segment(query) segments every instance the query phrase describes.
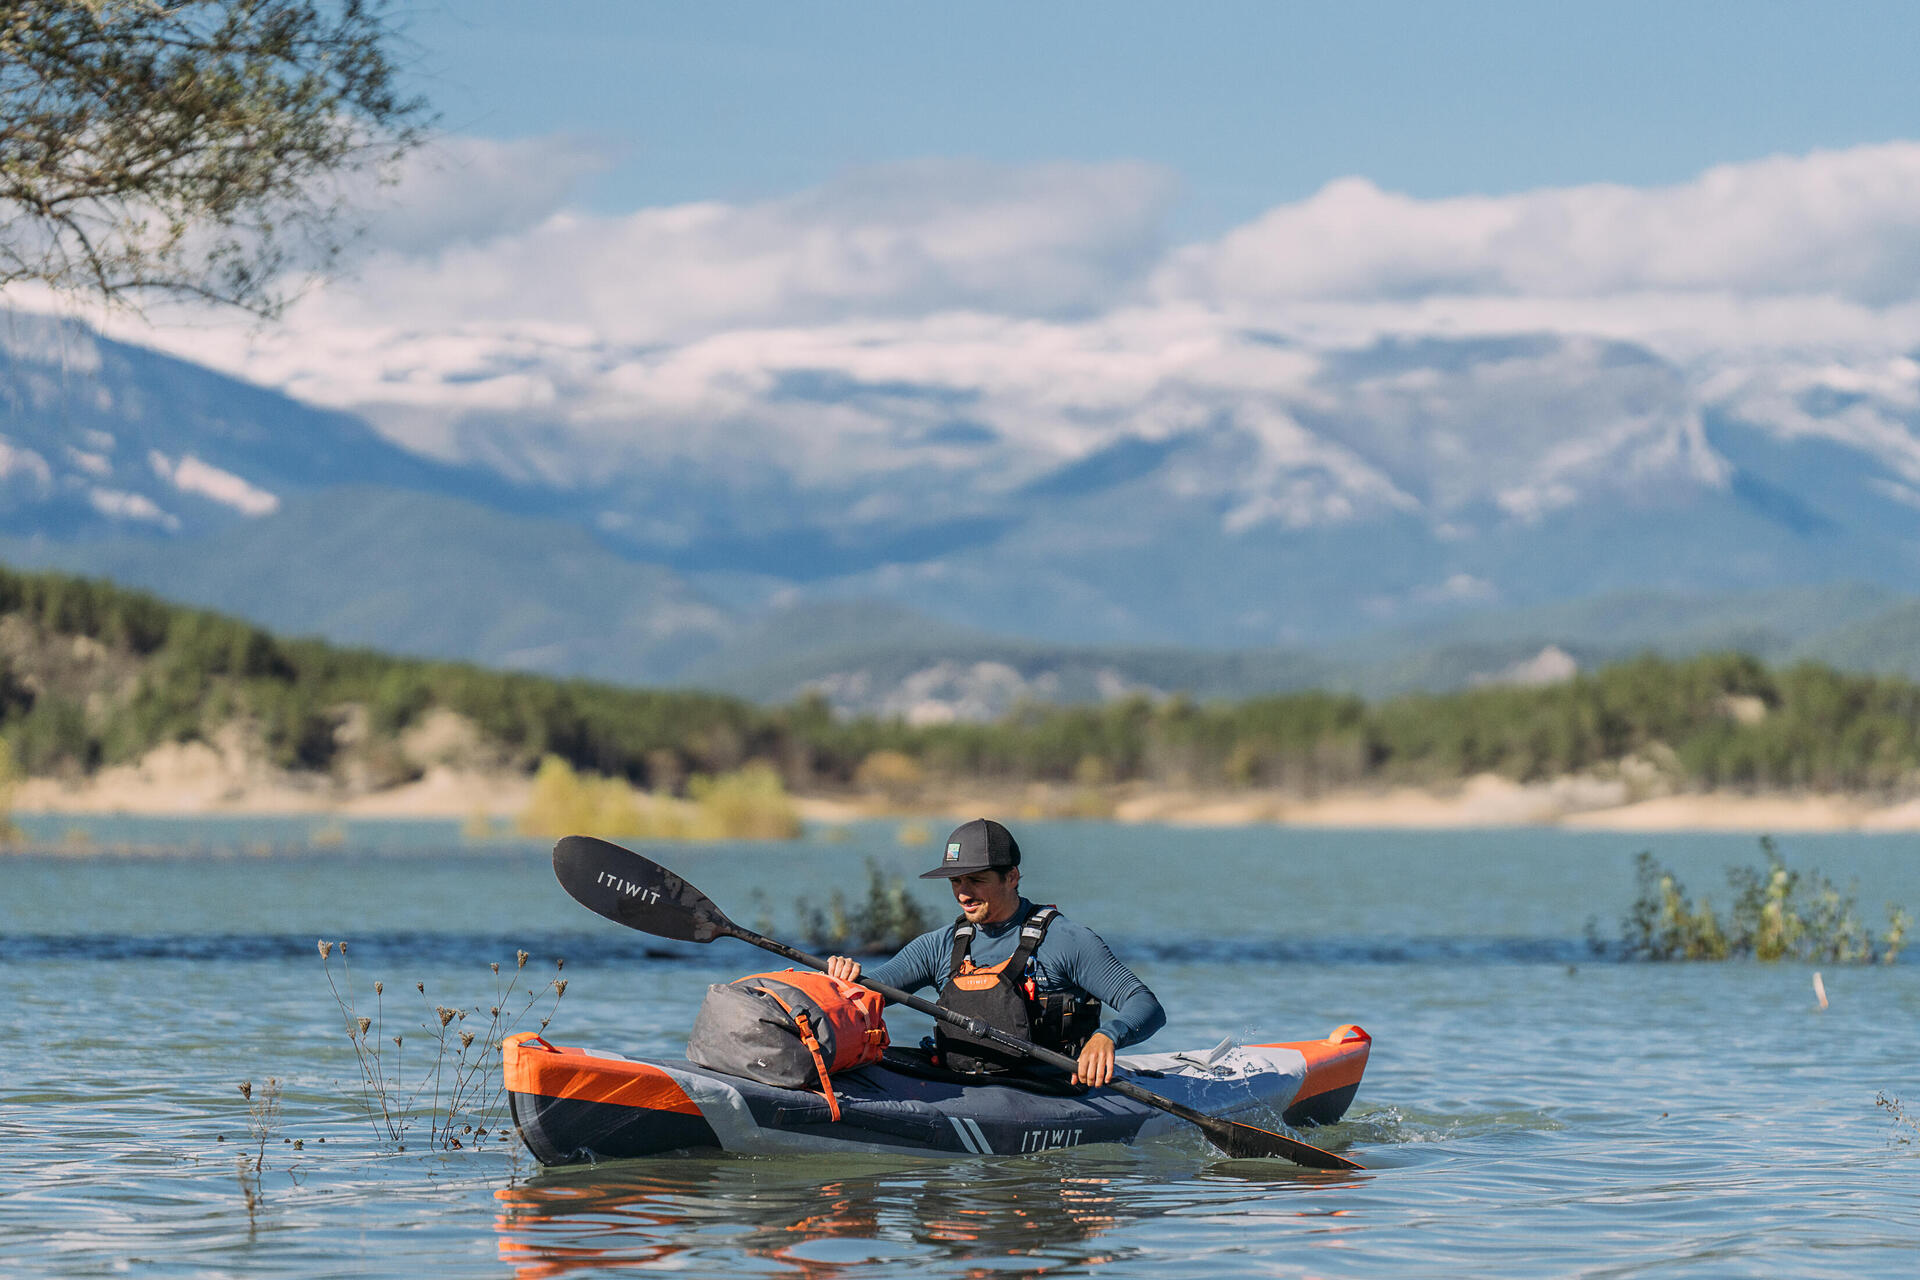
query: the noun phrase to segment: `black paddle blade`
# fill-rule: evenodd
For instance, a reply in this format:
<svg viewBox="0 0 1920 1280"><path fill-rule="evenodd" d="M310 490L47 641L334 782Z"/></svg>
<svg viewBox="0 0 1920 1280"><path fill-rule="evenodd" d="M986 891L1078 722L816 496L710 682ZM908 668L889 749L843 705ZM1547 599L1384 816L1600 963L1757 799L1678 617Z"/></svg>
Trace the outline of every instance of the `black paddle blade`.
<svg viewBox="0 0 1920 1280"><path fill-rule="evenodd" d="M1116 1091L1195 1124L1220 1151L1234 1158L1283 1158L1305 1167L1335 1170L1359 1170L1365 1167L1343 1157L1282 1134L1200 1112L1186 1105L1147 1091L1129 1079L1117 1076L1109 1085Z"/></svg>
<svg viewBox="0 0 1920 1280"><path fill-rule="evenodd" d="M617 923L664 938L702 943L738 933L737 928L710 899L678 875L636 853L591 836L562 837L553 850L553 866L558 881L571 896L592 911Z"/></svg>
<svg viewBox="0 0 1920 1280"><path fill-rule="evenodd" d="M1201 1127L1211 1141L1224 1153L1235 1158L1283 1158L1305 1167L1332 1170L1362 1170L1364 1166L1334 1153L1268 1130L1215 1117L1207 1117Z"/></svg>

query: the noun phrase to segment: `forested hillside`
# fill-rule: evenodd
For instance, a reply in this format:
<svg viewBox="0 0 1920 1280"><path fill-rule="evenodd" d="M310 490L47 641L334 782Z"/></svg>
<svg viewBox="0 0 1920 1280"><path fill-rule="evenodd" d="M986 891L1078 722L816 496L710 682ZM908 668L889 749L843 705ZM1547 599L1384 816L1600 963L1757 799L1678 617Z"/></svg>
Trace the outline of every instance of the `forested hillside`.
<svg viewBox="0 0 1920 1280"><path fill-rule="evenodd" d="M407 782L421 767L395 744L432 711L451 712L471 723L479 750L497 765L532 772L545 756L658 791L680 791L690 777L764 760L796 791L917 788L949 783L1046 781L1089 786L1124 783L1315 790L1376 783L1441 784L1486 771L1528 782L1576 773L1639 770L1679 787L1895 791L1920 772L1920 687L1904 679L1851 676L1809 663L1777 670L1735 653L1678 661L1644 657L1543 688L1492 687L1447 696L1409 696L1376 702L1312 692L1224 703L1136 698L1089 708L1026 707L995 723L910 726L896 720L836 719L818 697L775 709L703 693L653 691L492 671L277 637L246 623L88 579L0 570L0 726L21 773L70 776L137 759L152 748L241 728L274 765L299 772L353 774L371 788Z"/></svg>

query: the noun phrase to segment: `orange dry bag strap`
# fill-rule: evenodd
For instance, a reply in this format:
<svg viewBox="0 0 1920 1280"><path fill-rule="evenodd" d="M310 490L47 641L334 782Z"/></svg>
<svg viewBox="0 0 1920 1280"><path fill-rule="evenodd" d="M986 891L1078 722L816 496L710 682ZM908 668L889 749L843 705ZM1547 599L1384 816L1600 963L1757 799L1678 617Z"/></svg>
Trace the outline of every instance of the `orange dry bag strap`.
<svg viewBox="0 0 1920 1280"><path fill-rule="evenodd" d="M830 1075L819 1044L804 1010L796 1010L769 988L762 985L759 989L771 998L794 1019L802 1041L814 1060L821 1084L821 1091L828 1105L832 1120L836 1122L841 1119L840 1108L830 1082Z"/></svg>
<svg viewBox="0 0 1920 1280"><path fill-rule="evenodd" d="M796 985L814 999L833 1030L833 1071L843 1071L877 1062L887 1043L886 1001L879 998L879 992L820 973L795 972Z"/></svg>
<svg viewBox="0 0 1920 1280"><path fill-rule="evenodd" d="M778 980L809 995L820 1008L835 1041L836 1054L829 1068L835 1072L863 1066L879 1060L889 1041L883 1014L884 1001L877 993L824 974L789 970L780 973Z"/></svg>

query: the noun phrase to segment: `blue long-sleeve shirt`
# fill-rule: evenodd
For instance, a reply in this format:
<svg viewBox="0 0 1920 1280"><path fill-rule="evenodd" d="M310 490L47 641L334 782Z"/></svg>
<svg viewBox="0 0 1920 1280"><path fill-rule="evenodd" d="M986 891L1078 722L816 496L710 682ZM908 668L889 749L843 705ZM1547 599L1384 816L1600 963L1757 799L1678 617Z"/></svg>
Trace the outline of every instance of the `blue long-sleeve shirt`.
<svg viewBox="0 0 1920 1280"><path fill-rule="evenodd" d="M1105 1012L1100 1030L1120 1048L1147 1039L1165 1024L1165 1012L1149 988L1114 956L1102 939L1090 929L1056 915L1034 956L1035 983L1040 992L1076 992L1100 1000ZM885 963L864 972L865 977L912 992L925 987L944 989L948 976L957 923L916 937ZM1022 896L1013 916L1006 922L976 926L969 957L977 967L991 967L1010 957L1018 946L1019 927L1036 908Z"/></svg>

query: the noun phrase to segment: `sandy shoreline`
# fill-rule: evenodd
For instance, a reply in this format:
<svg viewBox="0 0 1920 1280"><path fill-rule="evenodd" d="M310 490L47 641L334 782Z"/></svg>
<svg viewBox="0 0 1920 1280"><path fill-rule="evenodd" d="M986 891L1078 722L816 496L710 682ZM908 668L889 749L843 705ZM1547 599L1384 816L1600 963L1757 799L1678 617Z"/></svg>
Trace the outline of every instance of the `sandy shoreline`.
<svg viewBox="0 0 1920 1280"><path fill-rule="evenodd" d="M795 796L803 820L820 826L862 819L924 820L933 825L985 813L1024 819L1083 817L1124 822L1206 827L1261 825L1331 828L1453 829L1546 826L1595 831L1723 831L1727 832L1920 831L1920 797L1901 800L1845 794L1751 794L1728 792L1634 795L1620 781L1574 778L1525 785L1485 774L1452 787L1356 789L1306 796L1274 790L1203 790L1129 784L1092 791L1041 784L889 796L880 793ZM297 815L509 822L525 808L532 783L523 773L434 766L413 783L381 789L351 789L334 780L287 773L197 743L159 749L137 764L109 768L83 779L29 778L15 788L12 808L17 815Z"/></svg>

